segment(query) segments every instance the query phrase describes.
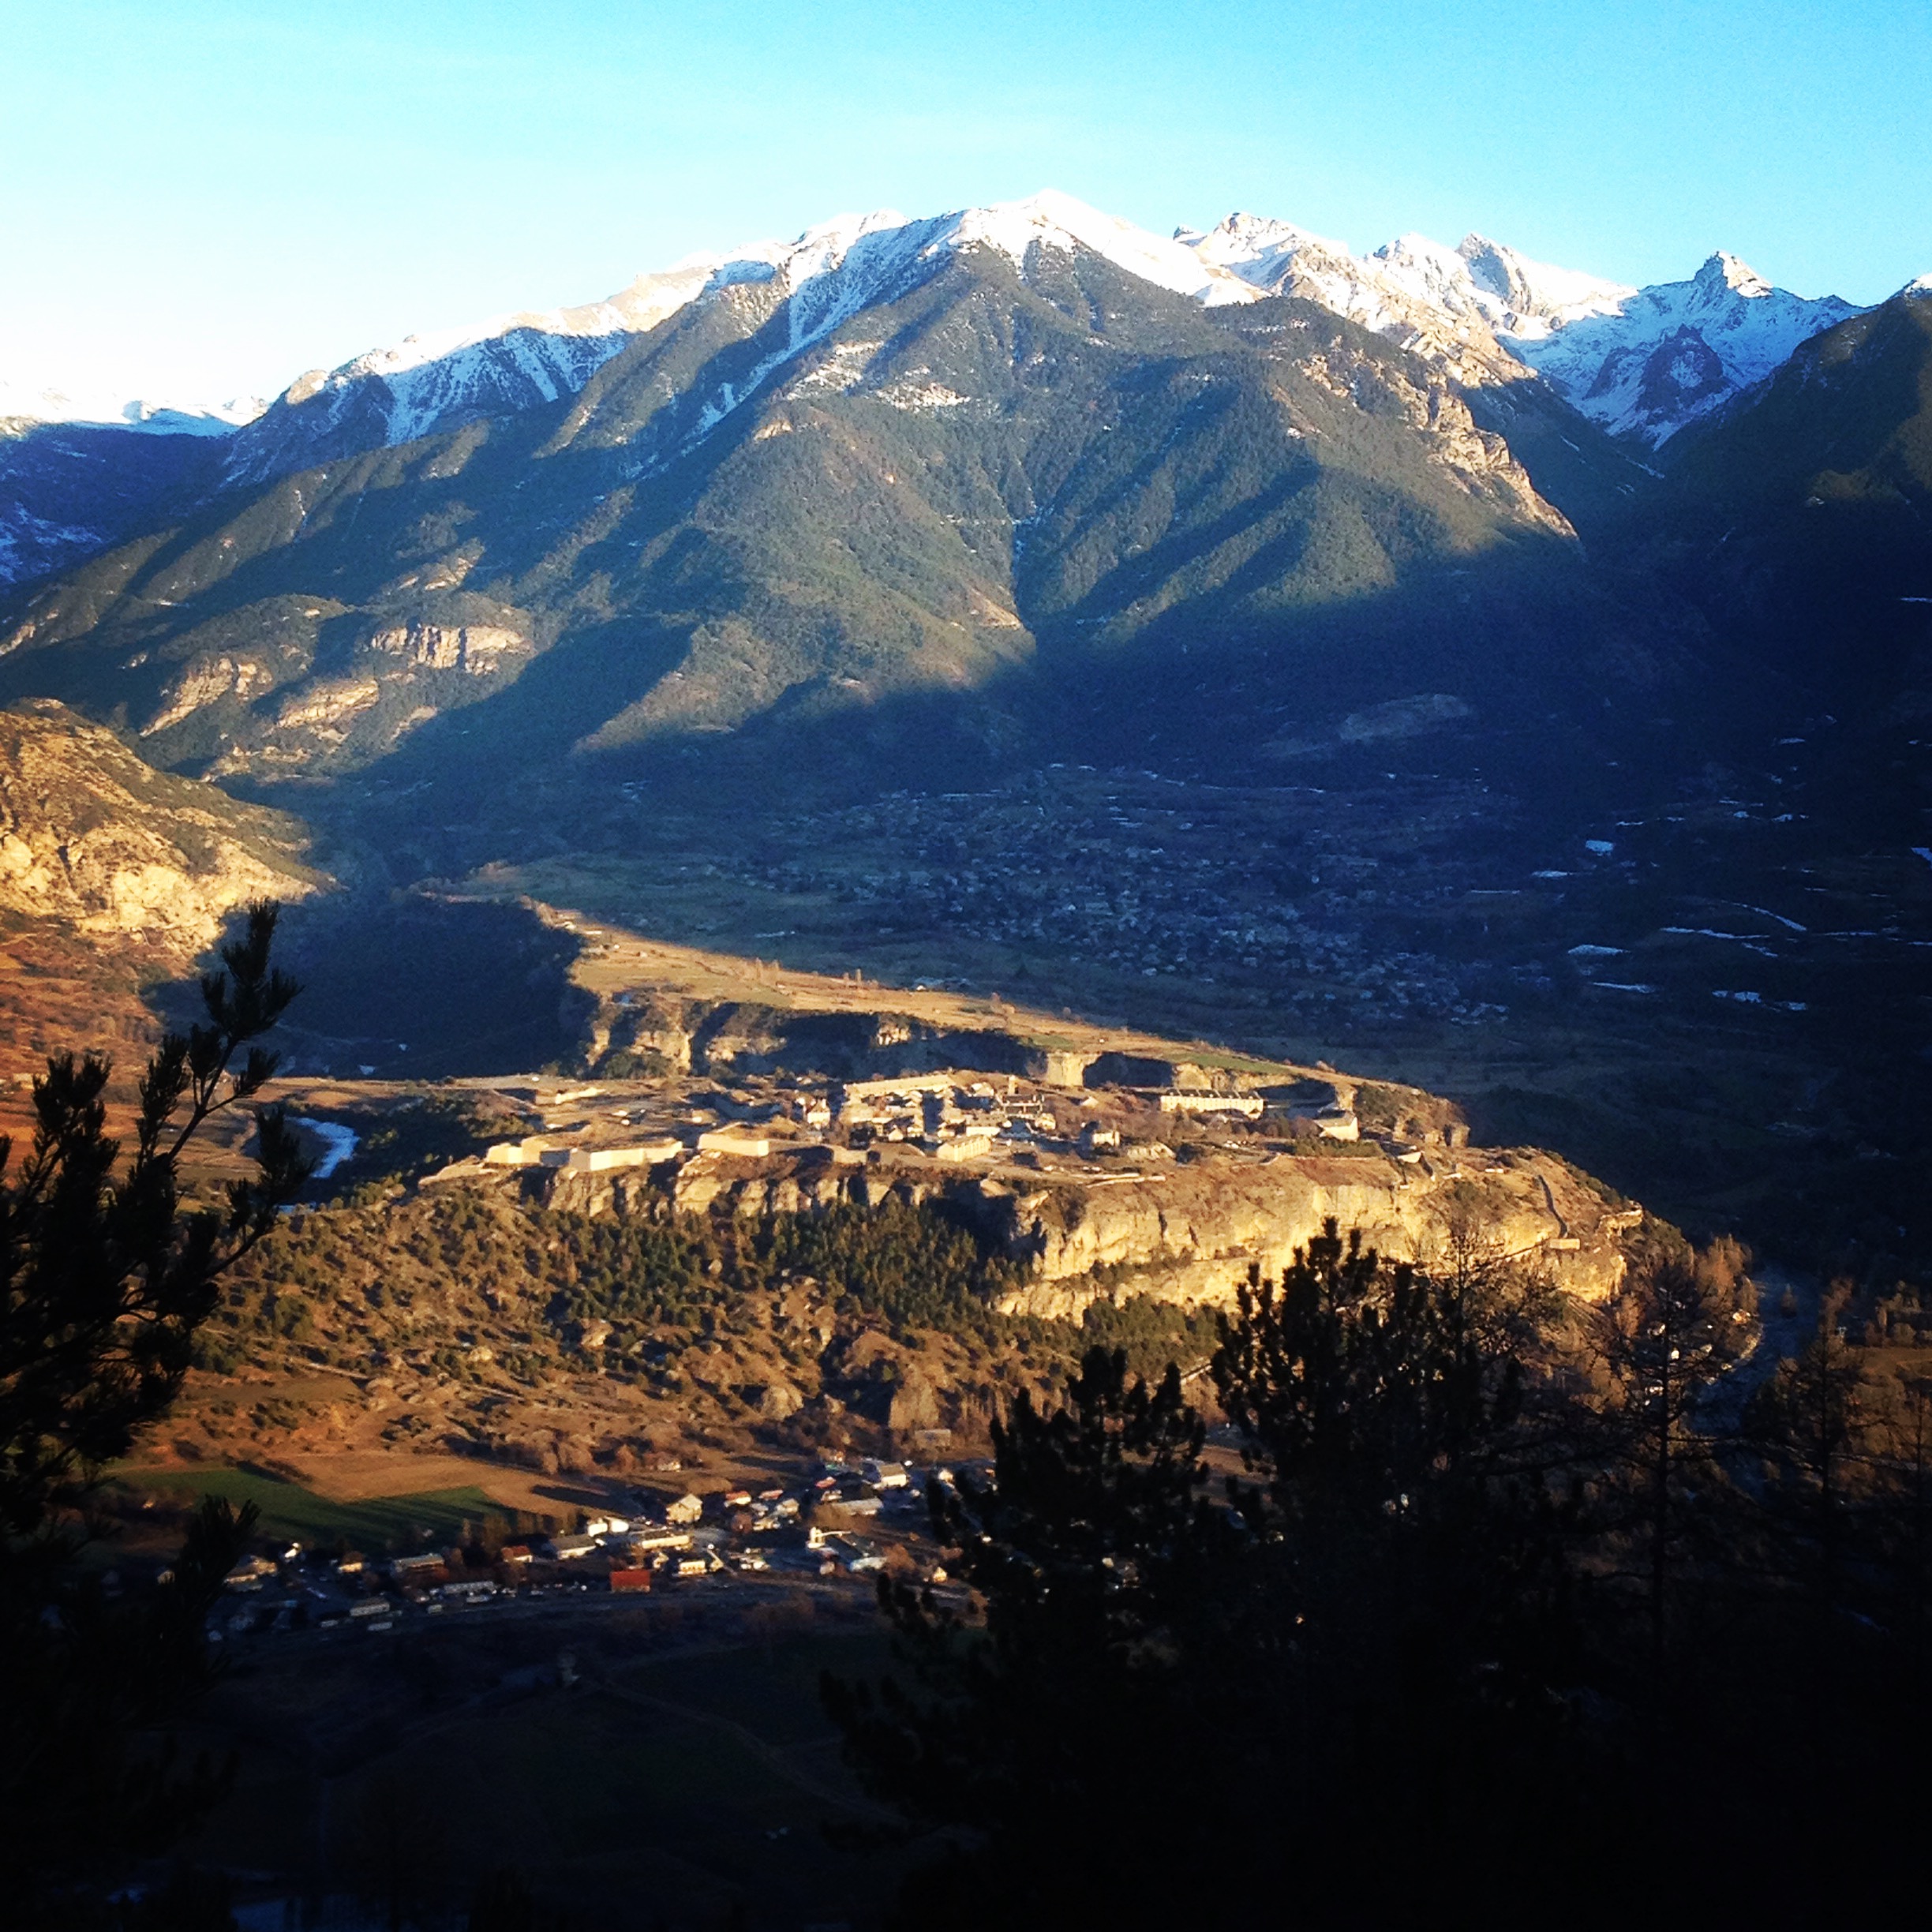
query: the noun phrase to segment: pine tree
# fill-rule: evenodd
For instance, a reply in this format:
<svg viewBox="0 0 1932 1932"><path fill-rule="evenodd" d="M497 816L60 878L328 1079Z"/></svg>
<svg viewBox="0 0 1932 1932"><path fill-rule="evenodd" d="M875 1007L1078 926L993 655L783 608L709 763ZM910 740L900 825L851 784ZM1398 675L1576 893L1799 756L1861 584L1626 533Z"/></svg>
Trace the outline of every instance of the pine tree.
<svg viewBox="0 0 1932 1932"><path fill-rule="evenodd" d="M134 1728L154 1723L205 1676L201 1624L253 1520L213 1503L199 1513L171 1582L140 1604L109 1606L84 1578L75 1560L88 1533L85 1511L100 1472L175 1399L223 1270L260 1241L310 1171L279 1107L257 1113L258 1178L229 1184L221 1206L182 1211L181 1157L212 1118L258 1095L277 1063L259 1044L298 990L270 961L278 908L267 903L250 909L244 933L222 949L223 968L200 982L206 1021L164 1039L140 1080L132 1157L107 1130L109 1062L96 1056L57 1055L33 1088L37 1128L24 1159L0 1136L0 1705L8 1714L9 1747L0 1765L0 1851L13 1872L54 1874L133 1846L158 1847L215 1788L207 1766L178 1774L127 1748ZM31 1915L34 1893L25 1886L13 1900Z"/></svg>
<svg viewBox="0 0 1932 1932"><path fill-rule="evenodd" d="M1331 1225L1275 1283L1251 1276L1213 1365L1219 1398L1245 1441L1252 1477L1215 1494L1203 1477L1204 1428L1172 1369L1155 1386L1129 1377L1123 1356L1092 1353L1054 1411L1022 1400L997 1433L994 1481L940 1492L934 1528L984 1618L901 1586L882 1592L907 1679L827 1689L852 1756L874 1789L923 1824L967 1828L979 1847L927 1875L908 1922L968 1924L1234 1923L1291 1902L1306 1922L1365 1907L1420 1908L1410 1874L1504 1868L1497 1848L1557 1841L1550 1803L1572 1788L1557 1760L1563 1727L1550 1689L1563 1616L1559 1515L1525 1426L1527 1371L1512 1334L1537 1291L1487 1267L1443 1279L1381 1260Z"/></svg>

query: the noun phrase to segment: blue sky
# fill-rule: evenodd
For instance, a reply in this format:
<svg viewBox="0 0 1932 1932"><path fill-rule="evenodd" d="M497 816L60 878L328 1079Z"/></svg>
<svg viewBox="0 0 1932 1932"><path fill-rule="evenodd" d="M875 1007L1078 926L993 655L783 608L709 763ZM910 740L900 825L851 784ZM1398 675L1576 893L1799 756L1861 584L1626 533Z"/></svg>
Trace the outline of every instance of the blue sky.
<svg viewBox="0 0 1932 1932"><path fill-rule="evenodd" d="M1932 7L1924 0L1436 0L937 6L896 0L845 6L704 0L673 7L604 0L0 0L0 375L73 382L94 374L139 390L206 396L276 390L301 369L504 309L592 299L688 251L796 230L840 211L889 204L919 214L1058 187L1162 232L1242 208L1290 219L1364 249L1410 229L1453 243L1473 227L1541 257L1635 282L1679 278L1720 245L1799 292L1874 300L1932 266Z"/></svg>

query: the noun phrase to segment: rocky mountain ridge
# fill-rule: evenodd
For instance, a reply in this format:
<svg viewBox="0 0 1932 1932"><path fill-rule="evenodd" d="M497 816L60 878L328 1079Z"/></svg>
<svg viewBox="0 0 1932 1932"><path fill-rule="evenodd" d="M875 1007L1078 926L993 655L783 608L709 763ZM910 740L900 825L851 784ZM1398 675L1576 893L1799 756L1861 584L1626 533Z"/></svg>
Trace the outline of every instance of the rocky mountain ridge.
<svg viewBox="0 0 1932 1932"><path fill-rule="evenodd" d="M1579 316L1565 328L1535 334L1505 332L1509 346L1579 410L1611 431L1657 446L1766 380L1807 342L1862 310L1833 295L1811 301L1775 287L1735 256L1714 253L1690 280L1634 290L1612 311Z"/></svg>
<svg viewBox="0 0 1932 1932"><path fill-rule="evenodd" d="M823 223L796 238L690 257L599 302L496 317L479 325L421 335L300 376L272 402L203 408L43 392L18 382L0 388L0 433L9 444L0 464L0 584L28 582L129 533L123 524L62 512L73 437L91 425L95 470L143 474L155 466L139 444L205 437L222 451L200 489L245 488L325 462L401 445L474 420L522 413L577 394L605 363L683 309L733 290L762 285L787 301L799 328L758 371L707 399L708 434L784 364L857 309L892 300L961 252L991 249L1023 268L1032 249L1091 251L1137 279L1212 306L1288 294L1312 301L1400 343L1466 385L1519 382L1534 374L1612 432L1653 445L1769 373L1807 336L1855 311L1833 297L1813 301L1773 288L1731 257L1716 255L1692 281L1641 290L1540 263L1478 234L1452 249L1411 234L1361 255L1288 223L1237 213L1213 229L1160 238L1051 191L1024 201L914 219L887 209Z"/></svg>

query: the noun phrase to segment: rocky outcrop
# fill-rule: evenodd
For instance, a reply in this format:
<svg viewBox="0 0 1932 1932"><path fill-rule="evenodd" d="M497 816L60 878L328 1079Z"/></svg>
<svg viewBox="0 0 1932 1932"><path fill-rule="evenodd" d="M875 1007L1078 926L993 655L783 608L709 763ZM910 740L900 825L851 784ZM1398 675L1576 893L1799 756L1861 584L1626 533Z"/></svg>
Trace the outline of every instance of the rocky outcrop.
<svg viewBox="0 0 1932 1932"><path fill-rule="evenodd" d="M1552 535L1573 538L1574 532L1566 516L1541 496L1502 436L1479 426L1457 384L1447 376L1432 373L1420 380L1403 370L1339 352L1310 357L1304 365L1305 373L1336 398L1360 403L1369 386L1428 440L1432 455L1460 481L1465 489L1523 521Z"/></svg>
<svg viewBox="0 0 1932 1932"><path fill-rule="evenodd" d="M601 1002L586 1020L582 1049L586 1067L601 1074L622 1075L627 1063L615 1056L643 1057L662 1064L653 1071L788 1074L837 1081L909 1077L946 1071L1019 1078L1074 1089L1120 1084L1205 1091L1218 1085L1217 1075L1186 1060L1045 1047L1001 1026L944 1027L893 1011L833 1010L623 993Z"/></svg>
<svg viewBox="0 0 1932 1932"><path fill-rule="evenodd" d="M313 682L285 700L277 713L275 724L282 730L335 725L375 706L380 695L380 687L374 679L352 678Z"/></svg>
<svg viewBox="0 0 1932 1932"><path fill-rule="evenodd" d="M1621 1234L1640 1215L1554 1155L1535 1151L1417 1149L1408 1160L1365 1149L1359 1154L1213 1156L1144 1172L1066 1173L1036 1186L997 1174L958 1178L921 1159L840 1164L818 1148L751 1160L705 1155L650 1171L592 1174L549 1170L529 1174L521 1184L548 1206L586 1214L714 1214L752 1222L848 1203L860 1207L939 1200L1024 1271L1024 1284L1006 1299L1004 1312L1075 1320L1095 1299L1145 1294L1188 1305L1229 1305L1252 1265L1273 1276L1331 1219L1389 1256L1425 1261L1444 1251L1456 1221L1467 1219L1498 1254L1534 1258L1563 1287L1591 1300L1608 1294L1622 1275Z"/></svg>
<svg viewBox="0 0 1932 1932"><path fill-rule="evenodd" d="M1481 1152L1463 1157L1421 1157L1412 1163L1368 1155L1335 1158L1290 1155L1200 1161L1163 1173L1020 1190L987 1178L955 1197L1013 1258L1028 1264L1028 1284L1010 1299L1009 1312L1074 1318L1099 1294L1149 1294L1182 1303L1229 1305L1251 1264L1275 1275L1331 1220L1361 1230L1365 1242L1398 1259L1425 1260L1443 1250L1455 1220L1467 1216L1500 1253L1538 1257L1562 1286L1592 1299L1609 1292L1623 1273L1619 1234L1633 1216L1556 1157L1536 1151Z"/></svg>
<svg viewBox="0 0 1932 1932"><path fill-rule="evenodd" d="M208 784L173 777L150 768L113 734L51 701L33 701L0 713L0 907L95 937L143 934L192 956L213 944L233 908L257 898L297 899L316 889L320 878L301 863L305 841L297 822L276 813L237 803Z"/></svg>
<svg viewBox="0 0 1932 1932"><path fill-rule="evenodd" d="M379 629L369 640L369 648L422 669L458 670L473 675L485 675L496 668L506 653L530 649L530 640L515 630L499 626L477 625L451 626L420 622Z"/></svg>
<svg viewBox="0 0 1932 1932"><path fill-rule="evenodd" d="M230 696L244 702L272 686L276 674L265 661L254 657L219 653L196 658L166 687L160 710L141 728L140 736L146 739L183 721L198 711Z"/></svg>

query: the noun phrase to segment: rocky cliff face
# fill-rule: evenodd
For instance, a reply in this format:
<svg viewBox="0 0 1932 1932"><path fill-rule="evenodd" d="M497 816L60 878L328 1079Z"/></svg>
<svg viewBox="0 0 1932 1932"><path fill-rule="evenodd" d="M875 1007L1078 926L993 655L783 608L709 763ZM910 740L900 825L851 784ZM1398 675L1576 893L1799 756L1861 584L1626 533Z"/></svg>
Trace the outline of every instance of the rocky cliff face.
<svg viewBox="0 0 1932 1932"><path fill-rule="evenodd" d="M1028 1282L1002 1312L1076 1320L1095 1299L1148 1294L1180 1304L1230 1306L1252 1264L1274 1276L1331 1219L1390 1256L1425 1261L1444 1249L1452 1219L1466 1215L1500 1253L1537 1259L1563 1287L1591 1300L1607 1295L1623 1275L1619 1236L1642 1215L1554 1155L1533 1150L1432 1150L1410 1163L1366 1153L1352 1157L1277 1155L1214 1156L1146 1171L1057 1175L1034 1184L1000 1175L958 1179L918 1159L859 1164L819 1148L754 1161L702 1155L677 1166L609 1175L544 1171L522 1182L547 1206L585 1214L723 1213L749 1221L833 1205L940 1200L1028 1271Z"/></svg>
<svg viewBox="0 0 1932 1932"><path fill-rule="evenodd" d="M1098 1293L1151 1294L1178 1303L1230 1305L1251 1264L1274 1276L1332 1219L1343 1230L1360 1229L1366 1244L1398 1259L1425 1260L1443 1250L1452 1218L1466 1214L1502 1254L1538 1257L1564 1287L1593 1300L1609 1292L1623 1272L1616 1235L1638 1218L1555 1156L1537 1151L1481 1150L1459 1155L1428 1155L1410 1164L1368 1155L1344 1158L1282 1155L1211 1159L1140 1177L1022 1192L981 1183L979 1211L1012 1255L1032 1260L1031 1279L1010 1312L1076 1318Z"/></svg>
<svg viewBox="0 0 1932 1932"><path fill-rule="evenodd" d="M188 957L211 946L233 908L257 898L298 899L315 889L320 877L303 865L301 828L283 814L238 803L208 784L156 773L107 731L47 700L0 712L0 909L102 940L139 936Z"/></svg>

